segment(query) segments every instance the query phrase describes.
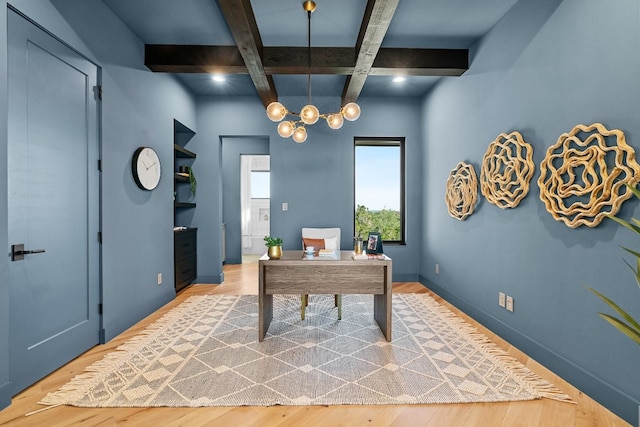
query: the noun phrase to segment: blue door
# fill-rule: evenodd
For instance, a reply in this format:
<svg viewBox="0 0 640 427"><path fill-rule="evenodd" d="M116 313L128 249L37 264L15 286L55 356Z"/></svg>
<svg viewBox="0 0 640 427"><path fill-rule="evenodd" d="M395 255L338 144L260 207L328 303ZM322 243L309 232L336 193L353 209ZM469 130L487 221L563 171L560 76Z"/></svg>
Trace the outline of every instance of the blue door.
<svg viewBox="0 0 640 427"><path fill-rule="evenodd" d="M50 35L13 11L9 11L8 21L9 119L8 124L9 238L12 261L9 268L10 310L10 375L12 393L17 393L98 343L100 327L99 246L99 183L98 160L99 155L97 82L98 70L96 66Z"/></svg>

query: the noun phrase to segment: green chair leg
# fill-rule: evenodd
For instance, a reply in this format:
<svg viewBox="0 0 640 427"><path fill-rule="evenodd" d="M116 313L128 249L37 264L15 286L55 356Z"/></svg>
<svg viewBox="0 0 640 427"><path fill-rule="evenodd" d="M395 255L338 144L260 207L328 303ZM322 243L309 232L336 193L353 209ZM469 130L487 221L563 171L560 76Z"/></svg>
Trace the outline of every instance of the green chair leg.
<svg viewBox="0 0 640 427"><path fill-rule="evenodd" d="M302 295L301 296L301 320L305 320L305 311L306 307L308 304L308 295L306 294Z"/></svg>
<svg viewBox="0 0 640 427"><path fill-rule="evenodd" d="M334 298L334 303L335 305L338 309L338 320L342 320L342 307L341 302L342 300L341 295L335 293ZM307 305L308 307L308 294L305 294L301 295L301 320L305 320L305 310Z"/></svg>

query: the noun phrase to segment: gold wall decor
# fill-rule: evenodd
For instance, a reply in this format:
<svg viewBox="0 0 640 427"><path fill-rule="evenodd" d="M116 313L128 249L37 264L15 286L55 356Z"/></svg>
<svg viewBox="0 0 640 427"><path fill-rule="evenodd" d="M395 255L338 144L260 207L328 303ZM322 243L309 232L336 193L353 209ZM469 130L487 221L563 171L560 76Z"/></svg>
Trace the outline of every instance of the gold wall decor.
<svg viewBox="0 0 640 427"><path fill-rule="evenodd" d="M625 181L635 187L640 179L640 165L636 162L634 149L627 144L624 133L617 129L609 131L600 122L588 126L579 124L569 132L561 135L556 143L547 149L546 155L540 165L540 176L538 180L540 191L540 198L544 203L547 210L557 221L563 221L568 227L575 228L584 225L591 227L597 226L607 214L616 214L624 201L631 197L632 193L625 185Z"/></svg>
<svg viewBox="0 0 640 427"><path fill-rule="evenodd" d="M449 214L455 219L462 220L473 213L477 201L478 183L477 176L474 167L470 164L463 162L458 162L456 168L452 169L447 180L445 200L447 205Z"/></svg>
<svg viewBox="0 0 640 427"><path fill-rule="evenodd" d="M489 202L503 209L516 207L524 197L528 194L530 181L536 168L533 162L533 147L525 141L519 132L515 131L509 134L502 133L490 144L483 158L480 180L481 192Z"/></svg>

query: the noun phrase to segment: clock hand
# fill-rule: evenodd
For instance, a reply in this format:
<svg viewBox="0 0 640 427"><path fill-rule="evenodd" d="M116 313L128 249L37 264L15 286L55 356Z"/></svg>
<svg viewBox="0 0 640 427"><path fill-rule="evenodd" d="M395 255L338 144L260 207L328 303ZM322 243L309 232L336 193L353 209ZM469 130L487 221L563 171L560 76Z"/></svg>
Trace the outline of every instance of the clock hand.
<svg viewBox="0 0 640 427"><path fill-rule="evenodd" d="M151 166L146 167L146 168L147 170L154 166L157 162L155 162L150 165ZM146 166L146 164L144 165Z"/></svg>
<svg viewBox="0 0 640 427"><path fill-rule="evenodd" d="M145 159L140 158L142 159L140 159L143 164L148 171L149 168L144 160Z"/></svg>

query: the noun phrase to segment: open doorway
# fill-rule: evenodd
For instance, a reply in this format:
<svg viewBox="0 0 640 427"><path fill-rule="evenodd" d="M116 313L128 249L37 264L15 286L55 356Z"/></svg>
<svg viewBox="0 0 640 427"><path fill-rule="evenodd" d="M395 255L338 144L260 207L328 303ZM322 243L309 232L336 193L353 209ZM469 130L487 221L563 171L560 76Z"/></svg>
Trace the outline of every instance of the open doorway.
<svg viewBox="0 0 640 427"><path fill-rule="evenodd" d="M241 155L241 210L242 262L255 262L266 250L263 237L270 234L270 160L269 155Z"/></svg>

